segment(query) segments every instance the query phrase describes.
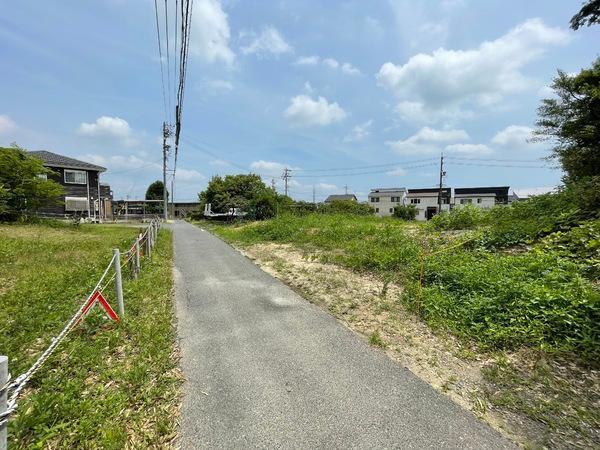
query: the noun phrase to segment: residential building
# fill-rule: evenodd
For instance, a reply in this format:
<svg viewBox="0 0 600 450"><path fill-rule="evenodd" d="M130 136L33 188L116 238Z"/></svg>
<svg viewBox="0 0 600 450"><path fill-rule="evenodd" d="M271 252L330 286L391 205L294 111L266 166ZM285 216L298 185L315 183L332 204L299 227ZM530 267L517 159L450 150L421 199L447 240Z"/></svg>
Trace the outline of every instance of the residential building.
<svg viewBox="0 0 600 450"><path fill-rule="evenodd" d="M409 189L406 198L406 205L413 204L417 209L417 213L416 220L428 220L438 213L438 199L440 192L440 188L420 188L416 189ZM442 189L442 211L449 211L451 206L451 201L452 195L451 188L447 187Z"/></svg>
<svg viewBox="0 0 600 450"><path fill-rule="evenodd" d="M509 186L502 186L500 187L484 187L462 188L454 188L454 207L460 207L469 204L484 208L488 208L498 204L509 204Z"/></svg>
<svg viewBox="0 0 600 450"><path fill-rule="evenodd" d="M404 205L407 192L407 188L376 188L371 190L368 196L368 201L375 211L375 214L380 217L392 216L395 206Z"/></svg>
<svg viewBox="0 0 600 450"><path fill-rule="evenodd" d="M60 204L42 208L37 212L41 215L60 217L77 216L100 220L106 217L106 206L104 199L111 198L110 187L101 189L100 174L106 171L104 167L78 160L73 158L47 151L30 151L31 155L41 160L45 166L52 170L56 173L47 177L64 186L65 193Z"/></svg>
<svg viewBox="0 0 600 450"><path fill-rule="evenodd" d="M353 194L332 194L327 197L324 202L326 203L330 203L333 201L352 201L357 202L357 197Z"/></svg>

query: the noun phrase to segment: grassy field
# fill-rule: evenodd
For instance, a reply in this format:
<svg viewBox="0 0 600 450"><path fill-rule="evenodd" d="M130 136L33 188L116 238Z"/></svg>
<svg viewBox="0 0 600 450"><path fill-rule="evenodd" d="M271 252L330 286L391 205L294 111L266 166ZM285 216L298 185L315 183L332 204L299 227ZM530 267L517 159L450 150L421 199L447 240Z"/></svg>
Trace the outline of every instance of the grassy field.
<svg viewBox="0 0 600 450"><path fill-rule="evenodd" d="M474 411L493 408L517 428L524 428L522 442L538 447L588 448L600 445L600 413L597 407L600 398L598 372L600 357L600 221L596 219L557 228L550 220L540 220L530 211L504 209L492 213L500 219L465 220L466 211L446 219L447 223L427 224L349 215L282 215L270 221L229 224L205 222L201 225L237 246L261 255L267 262L268 244L284 244L273 251L284 252L287 244L307 260L334 264L383 281L381 297L386 298L386 282L399 286L392 301L426 323L434 332L453 335L471 349L465 355L464 365L470 365L469 360L488 361L481 375L485 382L477 388L477 402L472 404ZM352 316L360 323L377 316L382 329L369 336L371 345L385 346L382 335L393 336L393 319L381 314L377 301L338 316L342 321ZM301 270L288 280L292 285L304 276ZM335 297L337 290L325 282L329 298ZM290 268L286 266L280 275L285 279ZM353 302L346 302L342 308L353 308ZM386 305L387 311L394 311L394 306ZM503 214L513 215L509 221ZM280 265L286 260L278 256Z"/></svg>
<svg viewBox="0 0 600 450"><path fill-rule="evenodd" d="M175 436L179 378L176 359L171 296L172 282L172 246L170 232L162 229L151 262L144 257L139 280L124 280L125 318L118 324L107 321L97 307L66 339L31 381L9 426L9 447L14 448L85 448L168 447ZM11 372L15 377L25 370L63 327L93 287L111 258L112 248L126 249L137 232L137 228L114 226L85 225L77 226L50 223L37 225L0 225L0 353L8 355ZM107 291L109 303L116 309L113 289Z"/></svg>

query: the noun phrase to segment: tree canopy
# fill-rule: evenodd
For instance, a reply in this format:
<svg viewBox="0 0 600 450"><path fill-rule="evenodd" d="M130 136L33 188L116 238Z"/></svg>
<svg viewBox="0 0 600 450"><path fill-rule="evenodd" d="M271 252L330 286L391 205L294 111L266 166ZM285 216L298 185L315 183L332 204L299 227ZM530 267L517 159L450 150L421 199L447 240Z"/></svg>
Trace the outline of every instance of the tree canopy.
<svg viewBox="0 0 600 450"><path fill-rule="evenodd" d="M538 110L537 128L535 134L539 140L549 140L555 143L550 157L558 160L565 171L569 180L576 181L581 178L600 175L600 58L593 63L591 68L582 70L579 74L573 76L560 71L554 80L552 86L557 98L544 99Z"/></svg>
<svg viewBox="0 0 600 450"><path fill-rule="evenodd" d="M581 27L585 25L589 26L593 24L597 24L600 23L600 0L588 0L577 14L573 16L570 22L571 29L577 30Z"/></svg>
<svg viewBox="0 0 600 450"><path fill-rule="evenodd" d="M280 196L271 188L264 183L259 175L253 174L240 174L238 175L228 175L224 177L215 176L210 180L206 189L199 194L199 198L202 205L210 203L213 212L220 213L226 213L232 208L238 208L247 213L248 218L262 219L273 217L276 213Z"/></svg>
<svg viewBox="0 0 600 450"><path fill-rule="evenodd" d="M163 200L164 185L162 181L156 180L148 186L145 196L145 200ZM169 193L167 190L167 200L169 197Z"/></svg>
<svg viewBox="0 0 600 450"><path fill-rule="evenodd" d="M58 183L47 178L55 173L44 166L41 160L30 155L18 146L9 148L0 148L0 220L14 220L29 212L33 212L39 208L60 202L60 197L64 192L63 187Z"/></svg>

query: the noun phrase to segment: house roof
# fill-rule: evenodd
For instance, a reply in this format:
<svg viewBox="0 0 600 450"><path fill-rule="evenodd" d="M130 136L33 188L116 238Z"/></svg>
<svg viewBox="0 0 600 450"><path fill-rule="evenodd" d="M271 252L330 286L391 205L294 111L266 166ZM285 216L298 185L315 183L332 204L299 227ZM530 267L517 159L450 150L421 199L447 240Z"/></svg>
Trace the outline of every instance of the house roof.
<svg viewBox="0 0 600 450"><path fill-rule="evenodd" d="M356 201L357 199L355 195L353 194L332 194L334 195L330 195L326 198L325 202L337 201L352 200Z"/></svg>
<svg viewBox="0 0 600 450"><path fill-rule="evenodd" d="M434 193L439 194L439 188L422 188L412 189L412 188L408 190L408 195ZM447 187L446 188L442 188L442 195L445 196L449 196L451 192L451 188Z"/></svg>
<svg viewBox="0 0 600 450"><path fill-rule="evenodd" d="M502 186L498 187L483 187L461 188L454 188L455 195L461 195L470 194L474 195L483 194L494 194L499 197L504 197L508 196L509 186Z"/></svg>
<svg viewBox="0 0 600 450"><path fill-rule="evenodd" d="M98 165L96 165L58 154L43 150L38 151L30 151L29 153L34 156L43 161L44 165L51 167L68 168L88 170L102 172L106 171L106 168Z"/></svg>
<svg viewBox="0 0 600 450"><path fill-rule="evenodd" d="M404 193L408 190L407 189L403 187L399 187L395 188L373 188L369 194L369 195L373 194L392 193Z"/></svg>

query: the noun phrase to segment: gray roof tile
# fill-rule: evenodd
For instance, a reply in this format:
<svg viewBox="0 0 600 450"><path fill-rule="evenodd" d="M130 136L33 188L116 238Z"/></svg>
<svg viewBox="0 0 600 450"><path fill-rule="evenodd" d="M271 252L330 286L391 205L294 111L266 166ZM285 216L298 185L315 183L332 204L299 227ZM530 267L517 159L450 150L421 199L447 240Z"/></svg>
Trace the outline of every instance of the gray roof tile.
<svg viewBox="0 0 600 450"><path fill-rule="evenodd" d="M101 166L85 162L72 158L47 151L41 150L39 151L29 151L30 154L42 160L46 166L52 167L71 168L89 170L102 172L106 171L106 168Z"/></svg>

